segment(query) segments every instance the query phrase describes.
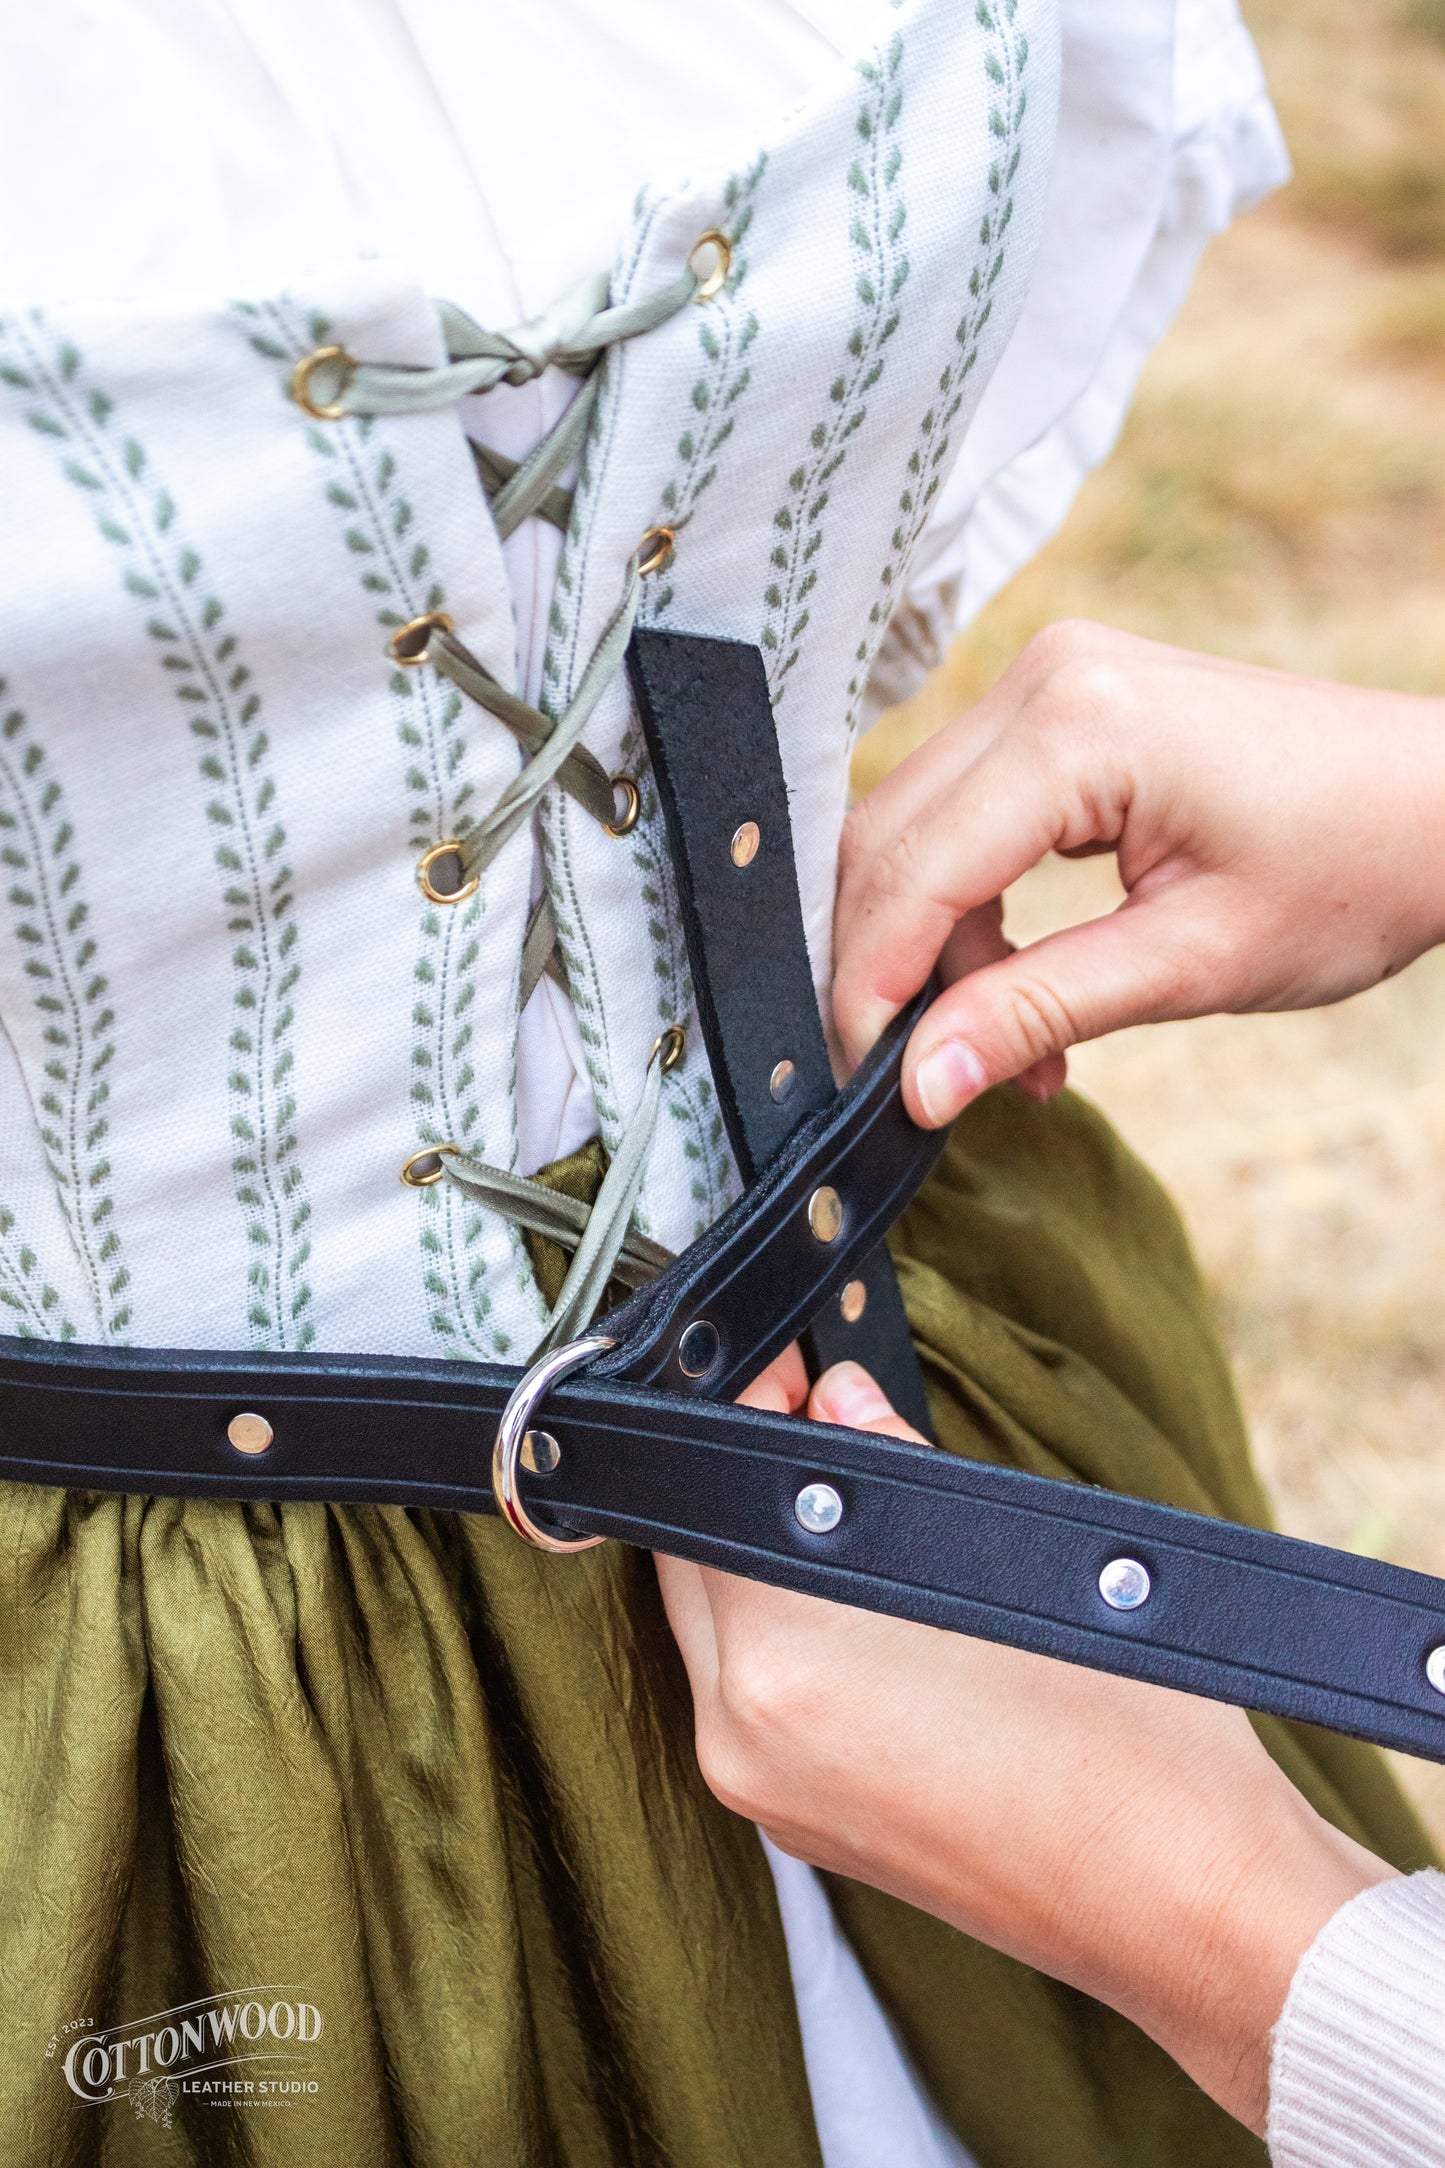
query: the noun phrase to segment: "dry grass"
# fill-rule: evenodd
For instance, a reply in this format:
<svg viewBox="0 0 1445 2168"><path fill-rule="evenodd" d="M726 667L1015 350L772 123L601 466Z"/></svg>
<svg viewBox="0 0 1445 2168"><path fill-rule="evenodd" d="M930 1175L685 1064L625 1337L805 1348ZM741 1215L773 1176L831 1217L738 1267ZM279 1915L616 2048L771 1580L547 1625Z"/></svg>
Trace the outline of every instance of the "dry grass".
<svg viewBox="0 0 1445 2168"><path fill-rule="evenodd" d="M1033 631L1056 616L1078 613L1250 660L1409 689L1445 689L1445 0L1257 0L1250 12L1297 162L1296 184L1213 250L1180 322L1152 362L1118 452L1086 488L1064 534L997 600L918 699L886 718L860 749L857 781L865 786L992 680ZM1330 1012L1141 1029L1077 1053L1073 1073L1170 1185L1184 1210L1214 1294L1280 1519L1290 1530L1445 1574L1445 1334L1445 951L1397 981ZM1109 907L1117 894L1109 867L1044 866L1010 897L1010 929L1021 939ZM1445 1772L1407 1763L1406 1780L1445 1841Z"/></svg>

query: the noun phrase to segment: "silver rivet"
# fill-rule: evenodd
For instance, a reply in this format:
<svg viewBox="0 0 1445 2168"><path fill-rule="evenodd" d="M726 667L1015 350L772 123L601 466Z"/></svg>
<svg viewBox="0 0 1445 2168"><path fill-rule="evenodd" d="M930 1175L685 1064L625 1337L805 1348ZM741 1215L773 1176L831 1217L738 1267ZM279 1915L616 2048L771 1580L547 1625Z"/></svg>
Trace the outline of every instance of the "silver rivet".
<svg viewBox="0 0 1445 2168"><path fill-rule="evenodd" d="M843 1289L840 1298L840 1310L844 1321L849 1324L857 1323L864 1313L867 1302L867 1287L861 1279L855 1279L848 1282Z"/></svg>
<svg viewBox="0 0 1445 2168"><path fill-rule="evenodd" d="M824 1535L837 1527L843 1515L843 1502L838 1492L829 1483L816 1482L803 1487L795 1500L795 1515L800 1525L809 1532Z"/></svg>
<svg viewBox="0 0 1445 2168"><path fill-rule="evenodd" d="M749 865L756 855L760 844L760 830L757 823L751 820L743 823L735 830L731 843L731 854L734 864L740 868Z"/></svg>
<svg viewBox="0 0 1445 2168"><path fill-rule="evenodd" d="M770 1076L769 1084L770 1096L776 1103L783 1103L790 1095L796 1083L796 1070L793 1062L785 1058L777 1063Z"/></svg>
<svg viewBox="0 0 1445 2168"><path fill-rule="evenodd" d="M1445 1643L1430 1651L1426 1659L1425 1670L1428 1683L1437 1693L1445 1694Z"/></svg>
<svg viewBox="0 0 1445 2168"><path fill-rule="evenodd" d="M808 1206L809 1225L816 1239L826 1244L834 1241L842 1229L843 1219L842 1203L835 1188L823 1184L813 1193Z"/></svg>
<svg viewBox="0 0 1445 2168"><path fill-rule="evenodd" d="M702 1378L715 1366L720 1348L720 1339L716 1327L708 1320L696 1320L684 1331L678 1344L678 1363L684 1374L691 1378Z"/></svg>
<svg viewBox="0 0 1445 2168"><path fill-rule="evenodd" d="M551 1434L541 1430L529 1430L524 1437L520 1452L520 1459L523 1467L535 1474L549 1474L555 1471L561 1460L560 1445Z"/></svg>
<svg viewBox="0 0 1445 2168"><path fill-rule="evenodd" d="M1101 1596L1110 1607L1122 1611L1131 1611L1143 1605L1151 1594L1151 1578L1144 1564L1129 1558L1118 1558L1107 1564L1100 1574L1098 1585Z"/></svg>
<svg viewBox="0 0 1445 2168"><path fill-rule="evenodd" d="M227 1426L228 1440L237 1450L250 1455L258 1455L267 1451L273 1443L274 1433L272 1426L264 1416L254 1412L241 1412L232 1417Z"/></svg>

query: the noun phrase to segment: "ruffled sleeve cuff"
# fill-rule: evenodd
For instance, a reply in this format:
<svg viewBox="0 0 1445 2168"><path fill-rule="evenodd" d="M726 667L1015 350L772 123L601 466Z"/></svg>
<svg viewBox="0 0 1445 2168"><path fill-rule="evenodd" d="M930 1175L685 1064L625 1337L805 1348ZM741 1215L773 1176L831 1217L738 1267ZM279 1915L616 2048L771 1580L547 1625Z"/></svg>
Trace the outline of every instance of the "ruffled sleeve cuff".
<svg viewBox="0 0 1445 2168"><path fill-rule="evenodd" d="M1113 447L1147 355L1174 319L1207 241L1289 176L1288 158L1256 51L1232 0L1127 0L1069 0L1065 7L1060 129L1048 224L1025 314L992 382L919 546L907 592L876 657L864 721L915 691L953 637L1061 526L1085 477Z"/></svg>
<svg viewBox="0 0 1445 2168"><path fill-rule="evenodd" d="M1445 1874L1429 1872L1380 1883L1336 1912L1301 1960L1274 2035L1268 2137L1273 2168L1445 2168Z"/></svg>

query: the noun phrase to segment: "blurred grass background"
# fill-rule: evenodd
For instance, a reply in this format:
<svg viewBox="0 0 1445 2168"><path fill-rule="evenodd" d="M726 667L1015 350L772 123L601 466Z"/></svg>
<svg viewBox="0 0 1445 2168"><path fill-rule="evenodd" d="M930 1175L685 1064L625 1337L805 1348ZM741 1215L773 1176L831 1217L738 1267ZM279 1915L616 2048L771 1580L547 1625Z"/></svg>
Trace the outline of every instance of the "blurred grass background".
<svg viewBox="0 0 1445 2168"><path fill-rule="evenodd" d="M1063 534L990 606L919 698L887 715L859 748L856 782L864 788L991 682L1035 630L1059 615L1086 615L1155 637L1325 676L1445 694L1445 0L1244 0L1297 168L1293 184L1214 245L1180 320L1152 360L1117 451L1085 488ZM1075 1054L1071 1073L1169 1185L1183 1209L1208 1278L1281 1524L1292 1532L1445 1575L1445 950L1394 981L1333 1010L1271 1018L1224 1018L1131 1031ZM1048 863L1010 895L1007 925L1018 941L1109 908L1119 895L1110 862ZM1401 1774L1445 1845L1445 1769L1402 1761Z"/></svg>

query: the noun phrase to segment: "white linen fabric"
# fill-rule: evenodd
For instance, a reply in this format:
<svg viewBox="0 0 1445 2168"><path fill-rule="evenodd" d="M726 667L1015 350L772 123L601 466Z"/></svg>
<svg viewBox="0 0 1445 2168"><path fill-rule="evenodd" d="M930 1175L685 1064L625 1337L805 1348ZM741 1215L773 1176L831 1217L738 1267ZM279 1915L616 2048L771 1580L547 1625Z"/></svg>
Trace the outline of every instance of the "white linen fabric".
<svg viewBox="0 0 1445 2168"><path fill-rule="evenodd" d="M525 1258L506 1222L394 1178L409 1148L442 1137L523 1172L627 1121L653 1038L691 1005L656 809L620 844L553 791L533 837L514 837L466 907L418 910L414 856L486 807L518 769L511 738L426 672L389 672L380 653L389 622L440 606L499 680L556 709L577 679L642 529L663 517L680 529L676 563L646 591L651 621L760 642L770 664L816 979L826 997L834 861L852 733L883 696L909 690L951 629L1039 545L1118 426L1141 357L1176 303L1203 240L1285 171L1275 124L1230 0L828 0L90 0L0 11L0 188L26 211L0 237L0 632L0 848L10 880L0 956L0 1290L16 1330L157 1344L524 1355L542 1321ZM535 313L582 275L615 262L614 299L654 291L714 224L736 238L728 290L609 358L568 544L535 519L499 547L461 433L520 457L574 393L557 371L437 415L309 427L281 395L289 360L333 334L370 361L439 358L435 295L497 327ZM828 2168L959 2168L812 1880L795 1862L777 1871ZM735 1179L696 1044L668 1089L641 1210L650 1232L680 1245L727 1204ZM545 881L561 922L572 1002L545 981L519 1020L516 969L528 903ZM620 683L595 714L586 741L611 769L639 755Z"/></svg>
<svg viewBox="0 0 1445 2168"><path fill-rule="evenodd" d="M484 323L516 322L614 254L638 185L759 134L865 38L882 0L723 0L686 10L655 0L303 0L57 0L47 11L8 9L0 23L0 184L29 215L8 221L0 256L0 302L114 301L267 291L356 252L392 255ZM1111 446L1148 347L1168 323L1206 239L1285 176L1288 166L1253 48L1229 0L1063 0L1059 124L1042 246L1021 321L922 533L860 708L863 722L915 688L946 640L1058 526L1083 475ZM544 981L519 1034L519 1164L526 1169L574 1148L596 1129L585 1062L568 1007ZM537 693L559 538L532 520L504 548L515 611L520 690ZM516 457L556 418L573 388L555 376L490 395L481 434Z"/></svg>
<svg viewBox="0 0 1445 2168"><path fill-rule="evenodd" d="M1386 1881L1362 1893L1335 1914L1300 1961L1273 2038L1268 2139L1274 2168L1445 2168L1445 1875L1431 1871Z"/></svg>

